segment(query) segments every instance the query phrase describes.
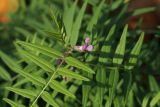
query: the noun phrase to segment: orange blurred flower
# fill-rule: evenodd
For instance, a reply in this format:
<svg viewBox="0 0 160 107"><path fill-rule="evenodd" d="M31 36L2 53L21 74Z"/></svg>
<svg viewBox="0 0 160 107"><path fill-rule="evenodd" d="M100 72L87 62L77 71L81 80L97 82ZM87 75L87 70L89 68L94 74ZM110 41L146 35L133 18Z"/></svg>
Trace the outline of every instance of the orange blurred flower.
<svg viewBox="0 0 160 107"><path fill-rule="evenodd" d="M16 11L18 7L19 4L17 3L19 3L18 0L0 0L0 22L5 23L6 23L10 21L9 14L10 13L12 13Z"/></svg>

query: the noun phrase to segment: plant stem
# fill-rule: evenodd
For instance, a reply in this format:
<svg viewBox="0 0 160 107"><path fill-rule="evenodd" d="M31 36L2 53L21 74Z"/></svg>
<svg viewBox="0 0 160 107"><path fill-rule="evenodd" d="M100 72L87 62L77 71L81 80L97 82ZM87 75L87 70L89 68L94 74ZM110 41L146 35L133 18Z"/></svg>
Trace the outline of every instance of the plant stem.
<svg viewBox="0 0 160 107"><path fill-rule="evenodd" d="M63 64L64 60L63 58L61 62L62 63L60 63L55 71L52 75L48 82L47 83L43 88L36 98L35 99L31 105L31 107L33 107L33 106L37 101L41 95L48 86L50 82L51 82L58 70L61 65Z"/></svg>

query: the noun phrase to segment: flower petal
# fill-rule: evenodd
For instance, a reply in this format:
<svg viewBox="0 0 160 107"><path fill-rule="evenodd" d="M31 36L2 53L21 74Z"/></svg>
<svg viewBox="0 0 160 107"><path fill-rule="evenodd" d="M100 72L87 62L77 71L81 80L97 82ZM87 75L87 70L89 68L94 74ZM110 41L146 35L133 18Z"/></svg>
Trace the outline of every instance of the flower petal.
<svg viewBox="0 0 160 107"><path fill-rule="evenodd" d="M83 48L83 46L76 46L75 45L74 50L78 51L82 51L80 52L84 51Z"/></svg>
<svg viewBox="0 0 160 107"><path fill-rule="evenodd" d="M85 44L88 44L90 42L90 38L88 37L86 37L85 40Z"/></svg>
<svg viewBox="0 0 160 107"><path fill-rule="evenodd" d="M88 51L92 51L93 50L93 46L91 45L90 45L85 49Z"/></svg>

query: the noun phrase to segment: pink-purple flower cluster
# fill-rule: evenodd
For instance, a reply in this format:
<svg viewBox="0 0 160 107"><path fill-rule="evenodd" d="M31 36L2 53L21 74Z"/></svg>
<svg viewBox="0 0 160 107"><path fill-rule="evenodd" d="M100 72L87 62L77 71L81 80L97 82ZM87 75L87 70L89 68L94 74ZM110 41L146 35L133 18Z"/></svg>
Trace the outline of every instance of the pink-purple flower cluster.
<svg viewBox="0 0 160 107"><path fill-rule="evenodd" d="M89 45L90 41L90 39L91 38L87 37L85 39L85 44L81 46L76 46L75 45L74 50L82 52L89 51L89 52L93 50L93 45Z"/></svg>

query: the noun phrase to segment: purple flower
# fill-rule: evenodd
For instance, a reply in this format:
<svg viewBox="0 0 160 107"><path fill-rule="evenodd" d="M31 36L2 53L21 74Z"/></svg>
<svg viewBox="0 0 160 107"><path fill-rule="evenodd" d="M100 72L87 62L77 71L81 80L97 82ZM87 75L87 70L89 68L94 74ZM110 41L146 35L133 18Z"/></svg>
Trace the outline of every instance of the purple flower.
<svg viewBox="0 0 160 107"><path fill-rule="evenodd" d="M82 46L82 50L86 50L88 46L89 45L85 44Z"/></svg>
<svg viewBox="0 0 160 107"><path fill-rule="evenodd" d="M90 38L88 37L86 37L85 42L85 44L81 46L75 46L74 49L81 52L88 51L92 51L93 49L93 45L89 45L90 41Z"/></svg>

